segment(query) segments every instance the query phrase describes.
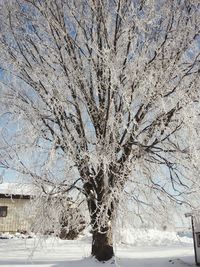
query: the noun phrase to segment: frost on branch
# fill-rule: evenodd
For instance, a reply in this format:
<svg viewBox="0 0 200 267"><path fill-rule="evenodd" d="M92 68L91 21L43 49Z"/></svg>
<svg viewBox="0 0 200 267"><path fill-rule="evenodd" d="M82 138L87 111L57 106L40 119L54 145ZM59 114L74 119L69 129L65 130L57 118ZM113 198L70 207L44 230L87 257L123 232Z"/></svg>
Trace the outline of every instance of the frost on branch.
<svg viewBox="0 0 200 267"><path fill-rule="evenodd" d="M26 214L32 214L31 219L32 222L30 231L42 235L50 235L59 237L62 239L76 239L82 232L85 228L87 223L87 215L83 213L84 205L77 207L72 198L64 196L58 193L53 194L47 191L44 195L44 190L42 193L37 190L37 194L32 198L31 203L27 203Z"/></svg>
<svg viewBox="0 0 200 267"><path fill-rule="evenodd" d="M1 132L1 167L9 168L24 175L25 179L30 179L41 188L47 186L58 186L63 196L75 198L80 193L87 204L93 233L92 255L101 260L110 259L113 255L113 245L112 240L113 228L120 204L126 196L131 199L135 211L139 208L138 216L142 216L146 210L156 218L155 206L159 204L167 213L169 203L183 204L191 206L199 206L199 91L199 64L200 54L199 47L200 9L198 0L175 0L171 1L149 0L86 1L50 0L13 0L0 3L0 48L1 54L0 63L1 117L3 121Z"/></svg>

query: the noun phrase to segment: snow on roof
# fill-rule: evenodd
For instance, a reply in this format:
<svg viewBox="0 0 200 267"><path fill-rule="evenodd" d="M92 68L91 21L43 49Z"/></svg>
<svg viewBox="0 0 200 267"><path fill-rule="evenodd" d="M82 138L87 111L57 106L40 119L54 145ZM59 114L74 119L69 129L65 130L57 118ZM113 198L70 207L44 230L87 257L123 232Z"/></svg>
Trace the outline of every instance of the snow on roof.
<svg viewBox="0 0 200 267"><path fill-rule="evenodd" d="M33 185L29 184L10 183L9 183L4 182L0 184L0 194L9 195L24 195L28 196L33 195L33 190L34 192Z"/></svg>

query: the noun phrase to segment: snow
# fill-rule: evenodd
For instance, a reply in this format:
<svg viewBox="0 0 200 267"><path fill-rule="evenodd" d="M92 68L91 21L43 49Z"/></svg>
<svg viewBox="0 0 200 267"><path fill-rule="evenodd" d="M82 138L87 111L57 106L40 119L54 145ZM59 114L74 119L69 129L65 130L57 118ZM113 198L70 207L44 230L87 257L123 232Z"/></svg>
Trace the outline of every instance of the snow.
<svg viewBox="0 0 200 267"><path fill-rule="evenodd" d="M21 233L16 233L12 234L7 232L3 233L0 233L0 239L24 239L36 237L35 234L31 233L30 234L26 233L25 234Z"/></svg>
<svg viewBox="0 0 200 267"><path fill-rule="evenodd" d="M161 231L154 229L148 229L150 230L143 229L139 229L138 228L136 232L135 229L127 228L122 230L121 230L118 237L118 240L121 240L121 243L127 244L135 246L144 246L144 244L147 246L167 246L178 245L182 244L182 246L186 246L192 244L192 238L190 238L186 236L180 236L175 232Z"/></svg>
<svg viewBox="0 0 200 267"><path fill-rule="evenodd" d="M30 184L26 184L12 183L8 183L4 182L0 184L0 194L13 195L32 195L33 193L33 186Z"/></svg>
<svg viewBox="0 0 200 267"><path fill-rule="evenodd" d="M106 267L118 266L123 267L169 267L173 265L173 267L181 267L194 265L194 255L192 242L190 238L181 237L177 238L177 242L175 242L176 233L169 233L153 230L148 230L145 234L149 236L148 242L150 243L146 244L147 239L144 238L143 245L141 240L131 245L130 244L134 242L129 239L129 244L118 244L115 248L116 260L113 265L113 261L103 264L90 257L91 237L88 236L74 241L66 240L62 240L54 238L49 238L45 241L37 237L29 239L14 238L10 239L0 239L0 266L13 266L20 267L18 266L47 267L97 267L101 266ZM146 232L140 231L135 231L134 238L137 236L142 236ZM166 238L165 234L168 234L168 244L163 245ZM155 242L156 238L162 240ZM154 233L156 236L153 240L153 235Z"/></svg>

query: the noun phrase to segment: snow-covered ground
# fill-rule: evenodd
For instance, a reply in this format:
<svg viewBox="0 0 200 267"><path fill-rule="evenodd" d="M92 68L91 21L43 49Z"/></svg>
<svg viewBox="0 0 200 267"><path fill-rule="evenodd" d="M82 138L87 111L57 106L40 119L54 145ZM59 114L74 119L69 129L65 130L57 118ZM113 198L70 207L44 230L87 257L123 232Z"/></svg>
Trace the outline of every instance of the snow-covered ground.
<svg viewBox="0 0 200 267"><path fill-rule="evenodd" d="M49 239L45 242L38 238L24 239L15 237L11 239L0 239L0 266L15 266L52 267L95 267L102 266L106 267L110 266L131 267L181 267L194 265L193 245L191 238L181 237L177 237L175 233L161 232L153 230L147 231L133 231L133 233L129 232L129 243L118 244L115 248L116 255L117 255L115 265L111 262L103 265L90 258L90 247L91 241L89 236L83 237L82 239L74 241L65 241L53 238ZM124 231L124 236L127 240L128 231Z"/></svg>

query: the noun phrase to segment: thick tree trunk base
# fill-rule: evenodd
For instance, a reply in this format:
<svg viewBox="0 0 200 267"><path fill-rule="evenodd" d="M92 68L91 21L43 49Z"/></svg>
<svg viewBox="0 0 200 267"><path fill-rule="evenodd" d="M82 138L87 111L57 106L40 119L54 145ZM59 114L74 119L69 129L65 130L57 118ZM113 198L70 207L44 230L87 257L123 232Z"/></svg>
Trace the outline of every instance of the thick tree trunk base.
<svg viewBox="0 0 200 267"><path fill-rule="evenodd" d="M111 239L108 232L104 233L94 232L93 234L92 251L92 256L94 256L97 260L102 261L107 261L111 259L114 255L113 245Z"/></svg>

